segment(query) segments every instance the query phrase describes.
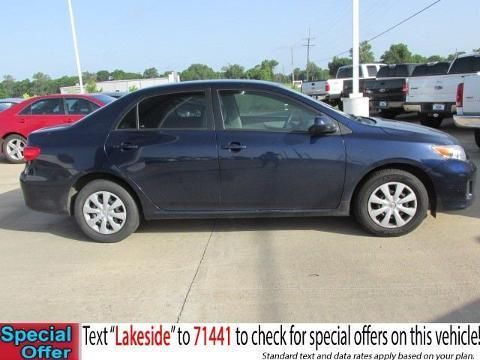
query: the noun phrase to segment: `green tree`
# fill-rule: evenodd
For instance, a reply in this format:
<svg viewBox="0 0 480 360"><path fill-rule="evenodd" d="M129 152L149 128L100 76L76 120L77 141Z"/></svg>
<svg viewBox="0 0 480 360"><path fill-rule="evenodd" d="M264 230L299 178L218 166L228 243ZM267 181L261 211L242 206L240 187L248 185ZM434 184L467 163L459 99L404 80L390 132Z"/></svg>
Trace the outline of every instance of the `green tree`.
<svg viewBox="0 0 480 360"><path fill-rule="evenodd" d="M96 83L94 80L90 79L87 83L85 89L87 92L88 93L96 93L101 92L100 88L99 90Z"/></svg>
<svg viewBox="0 0 480 360"><path fill-rule="evenodd" d="M352 60L351 58L339 57L334 57L331 62L328 63L329 75L332 77L336 76L337 71L341 66L350 65L352 64Z"/></svg>
<svg viewBox="0 0 480 360"><path fill-rule="evenodd" d="M36 72L32 77L33 79L32 84L31 91L33 95L44 95L57 92L55 85L51 80L50 76L41 72Z"/></svg>
<svg viewBox="0 0 480 360"><path fill-rule="evenodd" d="M304 75L301 80L323 80L327 79L329 76L329 70L327 69L323 69L312 62L310 62L307 66L307 68ZM308 71L308 79L307 78L306 74L307 74Z"/></svg>
<svg viewBox="0 0 480 360"><path fill-rule="evenodd" d="M426 57L419 54L413 54L411 57L409 62L414 63L425 63L429 60Z"/></svg>
<svg viewBox="0 0 480 360"><path fill-rule="evenodd" d="M241 79L245 78L245 70L243 66L236 64L230 64L228 65L223 67L222 70L224 74L223 75L225 78L230 79Z"/></svg>
<svg viewBox="0 0 480 360"><path fill-rule="evenodd" d="M408 48L407 44L400 43L398 44L392 44L389 49L390 50L385 51L381 58L381 61L388 64L395 64L408 63L412 61L412 54Z"/></svg>
<svg viewBox="0 0 480 360"><path fill-rule="evenodd" d="M252 79L270 81L274 81L274 70L278 63L276 60L264 60L253 68L249 69L246 73L247 78Z"/></svg>
<svg viewBox="0 0 480 360"><path fill-rule="evenodd" d="M203 64L193 64L188 68L180 73L181 79L185 81L192 80L214 79L218 78L218 74L214 70L208 66Z"/></svg>
<svg viewBox="0 0 480 360"><path fill-rule="evenodd" d="M375 61L375 57L373 52L372 50L372 46L366 41L362 41L359 46L359 59L360 63L372 63ZM351 58L353 56L352 51L353 50L350 50L350 54Z"/></svg>
<svg viewBox="0 0 480 360"><path fill-rule="evenodd" d="M15 96L15 85L16 83L14 77L10 75L4 75L3 80L0 85L2 92L4 95L1 97L11 97Z"/></svg>
<svg viewBox="0 0 480 360"><path fill-rule="evenodd" d="M439 55L433 55L429 56L426 60L426 62L434 62L445 61L446 59L446 58Z"/></svg>
<svg viewBox="0 0 480 360"><path fill-rule="evenodd" d="M97 81L101 82L106 81L108 81L110 77L111 76L109 71L105 70L101 70L96 73L96 75Z"/></svg>
<svg viewBox="0 0 480 360"><path fill-rule="evenodd" d="M159 77L159 73L157 69L154 67L150 67L152 68L147 68L143 73L143 78L157 78Z"/></svg>

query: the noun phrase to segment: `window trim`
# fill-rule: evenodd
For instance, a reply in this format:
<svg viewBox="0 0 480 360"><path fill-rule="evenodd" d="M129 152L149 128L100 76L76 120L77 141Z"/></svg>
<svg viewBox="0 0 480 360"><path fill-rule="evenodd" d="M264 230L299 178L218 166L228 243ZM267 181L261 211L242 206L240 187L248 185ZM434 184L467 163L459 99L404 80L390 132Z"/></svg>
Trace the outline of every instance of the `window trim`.
<svg viewBox="0 0 480 360"><path fill-rule="evenodd" d="M134 105L128 107L128 109L122 113L113 130L116 131L154 132L177 131L215 131L215 124L211 98L211 88L202 88L204 89L192 90L184 90L172 92L159 93L142 97L136 100ZM193 94L191 93L204 94L205 98L207 122L207 128L140 128L139 109L139 104L144 101L154 97L178 95L181 94ZM136 128L124 129L118 128L123 120L134 107L136 107Z"/></svg>
<svg viewBox="0 0 480 360"><path fill-rule="evenodd" d="M247 88L216 88L215 93L216 103L220 116L219 120L220 120L218 131L250 132L268 132L278 134L278 133L289 134L310 134L308 130L293 130L289 131L269 129L226 129L224 123L225 120L223 112L221 109L221 105L220 91L236 91L257 92L264 93L285 99L287 99L292 102L299 107L303 107L308 109L317 115L324 115L339 123L337 119L328 114L317 109L296 99L286 96L286 95L277 93L268 89L263 89ZM330 135L335 135L335 133Z"/></svg>

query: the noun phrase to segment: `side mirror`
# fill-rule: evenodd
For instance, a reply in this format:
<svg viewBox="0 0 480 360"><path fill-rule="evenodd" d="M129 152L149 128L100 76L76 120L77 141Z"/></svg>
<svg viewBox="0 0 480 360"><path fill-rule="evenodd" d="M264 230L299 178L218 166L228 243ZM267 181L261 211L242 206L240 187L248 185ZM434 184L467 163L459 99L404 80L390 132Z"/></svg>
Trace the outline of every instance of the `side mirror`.
<svg viewBox="0 0 480 360"><path fill-rule="evenodd" d="M327 134L331 134L337 132L339 129L338 125L335 120L334 120L327 116L319 116L314 119L314 123L309 129L310 134L313 136L318 136Z"/></svg>

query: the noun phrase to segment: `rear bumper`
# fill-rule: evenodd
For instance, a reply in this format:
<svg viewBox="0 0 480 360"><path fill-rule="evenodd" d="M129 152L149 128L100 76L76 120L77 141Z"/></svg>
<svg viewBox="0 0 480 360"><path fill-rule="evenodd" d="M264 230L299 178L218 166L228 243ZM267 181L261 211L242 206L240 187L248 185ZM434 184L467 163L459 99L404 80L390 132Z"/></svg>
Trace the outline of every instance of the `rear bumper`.
<svg viewBox="0 0 480 360"><path fill-rule="evenodd" d="M436 113L436 114L449 115L456 112L456 103L435 102L430 103L405 103L402 108L407 112L415 112L431 114ZM435 109L433 107L438 104L439 105L443 105L443 110Z"/></svg>
<svg viewBox="0 0 480 360"><path fill-rule="evenodd" d="M385 101L386 105L387 106L381 106L381 104L383 101L374 100L373 102L372 100L373 106L373 108L377 110L390 109L396 109L403 110L404 101Z"/></svg>
<svg viewBox="0 0 480 360"><path fill-rule="evenodd" d="M480 128L480 116L466 115L455 115L453 116L455 124L455 125L459 127L470 128Z"/></svg>
<svg viewBox="0 0 480 360"><path fill-rule="evenodd" d="M20 176L20 183L24 198L25 204L30 208L34 210L48 213L69 215L70 213L69 204L71 187L63 182L61 183L49 180L40 176L30 175L24 170Z"/></svg>
<svg viewBox="0 0 480 360"><path fill-rule="evenodd" d="M441 161L443 162L434 167L430 175L433 181L437 197L437 210L442 211L446 211L464 209L468 207L473 203L475 196L474 192L475 186L477 169L474 163L470 161L467 162L455 160Z"/></svg>

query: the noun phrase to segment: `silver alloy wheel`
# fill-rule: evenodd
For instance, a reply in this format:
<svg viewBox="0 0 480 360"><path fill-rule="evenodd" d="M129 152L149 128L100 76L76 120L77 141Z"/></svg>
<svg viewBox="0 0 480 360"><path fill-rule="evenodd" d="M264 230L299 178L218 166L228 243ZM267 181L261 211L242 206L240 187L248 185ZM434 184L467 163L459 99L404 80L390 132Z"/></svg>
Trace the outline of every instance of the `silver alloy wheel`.
<svg viewBox="0 0 480 360"><path fill-rule="evenodd" d="M399 228L405 225L413 219L417 211L417 197L414 191L408 185L398 182L389 182L377 187L370 196L368 202L368 213L372 220L377 224L385 228Z"/></svg>
<svg viewBox="0 0 480 360"><path fill-rule="evenodd" d="M88 226L95 231L101 234L106 235L115 234L123 228L126 222L127 216L126 208L122 200L116 195L110 192L104 191L100 191L89 196L85 202L83 208L83 215Z"/></svg>
<svg viewBox="0 0 480 360"><path fill-rule="evenodd" d="M24 156L24 149L26 145L25 141L21 139L17 138L14 138L9 141L8 141L6 145L6 149L8 156L12 159L19 161L19 160L23 160Z"/></svg>

